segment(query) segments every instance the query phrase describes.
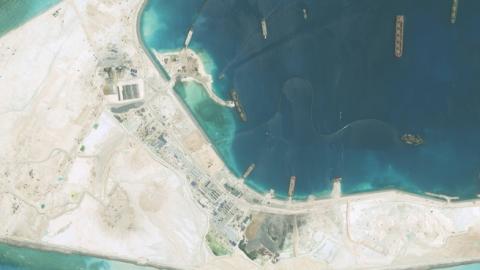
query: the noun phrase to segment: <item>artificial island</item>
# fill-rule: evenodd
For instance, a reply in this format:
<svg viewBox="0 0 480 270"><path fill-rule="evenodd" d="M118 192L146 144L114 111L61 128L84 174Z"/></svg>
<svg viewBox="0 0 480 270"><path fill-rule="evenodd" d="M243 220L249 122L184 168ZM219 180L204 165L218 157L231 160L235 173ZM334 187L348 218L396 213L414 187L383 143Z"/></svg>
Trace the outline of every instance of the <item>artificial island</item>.
<svg viewBox="0 0 480 270"><path fill-rule="evenodd" d="M428 269L437 266L480 261L480 200L458 201L454 198L432 193L421 196L393 190L343 195L341 177L332 178L330 193L320 198L312 196L303 201L294 200L295 184L302 180L293 176L284 182L289 188L289 200L278 199L273 191L261 195L244 184L243 179L256 170L255 163L247 168L242 178L234 176L221 159L207 137L172 88L178 83L199 83L208 97L220 106L237 111L240 118L248 121L238 95L232 91L232 100L224 100L213 90L212 77L205 70L201 57L187 45L195 37L192 28L187 34L185 48L170 52L152 52L144 45L139 33L138 17L142 14L145 0L118 1L89 0L85 1L64 1L26 24L0 38L1 89L5 89L0 105L2 164L0 171L0 218L0 240L7 243L45 249L94 255L166 269L346 269ZM260 22L261 35L267 40L267 22L264 18ZM405 138L415 144L420 139L413 135ZM395 56L400 57L403 51L396 47ZM307 19L307 10L302 10L302 16ZM27 46L33 39L37 46Z"/></svg>

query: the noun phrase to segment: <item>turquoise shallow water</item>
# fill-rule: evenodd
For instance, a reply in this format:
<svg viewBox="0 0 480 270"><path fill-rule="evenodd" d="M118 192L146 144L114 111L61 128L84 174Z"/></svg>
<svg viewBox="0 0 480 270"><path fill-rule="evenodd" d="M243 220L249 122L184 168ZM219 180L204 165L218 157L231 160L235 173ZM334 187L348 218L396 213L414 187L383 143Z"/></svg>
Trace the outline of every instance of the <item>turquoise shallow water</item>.
<svg viewBox="0 0 480 270"><path fill-rule="evenodd" d="M26 248L22 248L4 244L0 244L0 270L152 270L155 268L146 267L142 267L131 264L78 255L67 255L55 252L48 252Z"/></svg>
<svg viewBox="0 0 480 270"><path fill-rule="evenodd" d="M60 2L60 0L0 0L0 36L15 28L24 23L33 17L41 13L49 8L54 5Z"/></svg>
<svg viewBox="0 0 480 270"><path fill-rule="evenodd" d="M460 1L459 14L455 25L449 23L451 0L367 0L363 1L347 0L302 0L202 1L190 0L178 1L158 0L149 2L141 19L142 36L149 49L163 51L181 48L189 28L193 27L194 33L190 47L209 59L217 95L227 98L230 89L237 89L250 121L243 124L233 112L221 112L221 121L214 108L191 109L197 105L183 99L233 172L239 176L253 162L257 168L245 182L260 192L273 188L279 196L285 196L291 174L297 176L296 197L303 198L310 194L323 195L330 190L332 177L343 177L343 192L348 193L396 188L420 194L428 191L466 198L474 198L480 191L480 94L480 37L476 34L480 19L476 12L480 7L480 1L470 0ZM404 56L400 59L393 57L394 16L403 13L406 19ZM415 148L401 142L400 137L407 133L419 134L426 142ZM265 17L268 25L268 37L265 41L261 35L260 22ZM185 91L199 91L198 87L187 86ZM305 19L303 10L307 11L309 19Z"/></svg>
<svg viewBox="0 0 480 270"><path fill-rule="evenodd" d="M443 268L439 268L435 270L479 270L480 268L480 263L476 263L478 264L473 264L457 266L453 267Z"/></svg>

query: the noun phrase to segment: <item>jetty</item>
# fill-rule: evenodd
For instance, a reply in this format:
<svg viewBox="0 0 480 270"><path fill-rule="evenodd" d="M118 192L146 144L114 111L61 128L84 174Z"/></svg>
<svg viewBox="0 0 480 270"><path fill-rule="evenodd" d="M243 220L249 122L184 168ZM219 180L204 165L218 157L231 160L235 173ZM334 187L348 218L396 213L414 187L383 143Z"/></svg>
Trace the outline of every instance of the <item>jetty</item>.
<svg viewBox="0 0 480 270"><path fill-rule="evenodd" d="M252 173L255 168L256 164L255 166L255 163L252 163L246 170L243 174L242 177L243 178L245 179L246 178Z"/></svg>
<svg viewBox="0 0 480 270"><path fill-rule="evenodd" d="M230 93L230 95L234 104L234 107L239 116L241 120L241 121L246 122L247 120L247 116L245 111L240 101L237 91L233 90L231 90Z"/></svg>
<svg viewBox="0 0 480 270"><path fill-rule="evenodd" d="M266 20L264 17L261 21L261 25L262 35L264 39L267 39L268 32L267 31L267 25Z"/></svg>
<svg viewBox="0 0 480 270"><path fill-rule="evenodd" d="M177 81L186 82L192 81L200 84L212 101L218 104L218 105L234 109L235 105L232 100L224 100L216 94L213 88L213 80L210 75L206 71L202 61L198 55L190 49L185 48L177 52L161 53L155 53L155 56L170 78L174 78L170 82L173 86Z"/></svg>
<svg viewBox="0 0 480 270"><path fill-rule="evenodd" d="M398 15L396 16L395 29L395 55L398 59L399 58L401 57L403 53L404 25L404 16L402 15Z"/></svg>
<svg viewBox="0 0 480 270"><path fill-rule="evenodd" d="M332 182L333 182L333 186L332 188L331 195L330 193L331 198L340 198L341 196L341 184L342 178L340 177L335 177Z"/></svg>
<svg viewBox="0 0 480 270"><path fill-rule="evenodd" d="M457 15L458 7L458 0L452 0L451 14L450 18L450 22L453 24L455 24Z"/></svg>
<svg viewBox="0 0 480 270"><path fill-rule="evenodd" d="M459 197L453 196L448 196L446 195L433 193L429 192L425 192L425 196L426 195L437 198L446 200L447 203L449 203L453 200L459 200Z"/></svg>
<svg viewBox="0 0 480 270"><path fill-rule="evenodd" d="M289 187L288 191L288 195L289 199L291 199L293 195L295 187L296 181L296 176L291 176L290 179Z"/></svg>

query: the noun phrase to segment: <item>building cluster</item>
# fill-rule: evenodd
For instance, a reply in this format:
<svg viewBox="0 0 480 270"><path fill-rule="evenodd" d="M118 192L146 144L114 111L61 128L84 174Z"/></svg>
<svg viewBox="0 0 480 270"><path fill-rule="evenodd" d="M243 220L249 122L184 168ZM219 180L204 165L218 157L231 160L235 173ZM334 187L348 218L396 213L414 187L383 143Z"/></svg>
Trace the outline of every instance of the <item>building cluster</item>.
<svg viewBox="0 0 480 270"><path fill-rule="evenodd" d="M199 64L197 60L190 54L186 51L183 51L183 53L166 54L162 56L161 63L164 68L168 74L175 74L180 79L189 78L193 77L198 79L202 76L199 71Z"/></svg>
<svg viewBox="0 0 480 270"><path fill-rule="evenodd" d="M104 62L100 66L98 70L99 75L104 79L103 93L107 102L113 106L121 106L127 104L138 102L143 100L144 94L144 80L139 76L138 71L125 57L120 55L115 49L110 49L109 54L110 56L105 58Z"/></svg>
<svg viewBox="0 0 480 270"><path fill-rule="evenodd" d="M243 194L241 190L237 188L232 184L226 183L222 184L222 181L210 175L199 167L196 162L192 160L191 155L187 155L177 137L181 133L182 125L181 121L175 124L178 128L168 124L159 114L152 109L156 107L153 103L148 106L143 106L140 108L131 108L127 110L121 110L113 116L126 128L133 133L147 145L153 153L157 154L160 158L174 168L185 172L192 188L193 196L200 206L207 210L211 215L210 224L209 237L214 240L215 245L221 245L222 249L229 253L235 248L244 237L244 232L250 220L249 211L238 206L235 200Z"/></svg>

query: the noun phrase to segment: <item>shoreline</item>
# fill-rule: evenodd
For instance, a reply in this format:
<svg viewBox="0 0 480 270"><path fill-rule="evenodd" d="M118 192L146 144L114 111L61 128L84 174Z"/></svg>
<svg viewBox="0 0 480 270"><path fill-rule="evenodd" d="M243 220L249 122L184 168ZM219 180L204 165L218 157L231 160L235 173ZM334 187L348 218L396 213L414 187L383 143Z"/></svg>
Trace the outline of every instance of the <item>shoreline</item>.
<svg viewBox="0 0 480 270"><path fill-rule="evenodd" d="M164 269L179 270L185 268L178 268L174 266L163 264L156 264L148 261L142 262L143 261L122 257L112 255L108 255L104 253L95 253L80 249L81 248L70 248L59 245L52 244L48 243L41 242L36 242L29 240L16 238L12 237L6 238L0 237L0 243L19 248L24 248L46 252L53 252L66 255L76 255L101 259L103 259L125 263L132 264L142 267L151 267L159 269Z"/></svg>
<svg viewBox="0 0 480 270"><path fill-rule="evenodd" d="M161 76L168 81L172 81L169 75L160 63L156 57L154 57L150 51L146 46L141 35L141 20L142 16L141 16L144 12L144 10L148 2L148 0L140 0L142 1L142 3L139 9L136 13L136 26L135 30L137 38L137 40L140 44L141 48L153 64Z"/></svg>
<svg viewBox="0 0 480 270"><path fill-rule="evenodd" d="M52 252L68 256L73 255L88 257L99 259L124 263L131 264L141 267L149 267L157 269L176 270L184 270L189 268L180 268L173 266L162 264L157 264L146 261L144 262L137 260L125 258L99 253L95 253L77 249L73 249L57 245L35 242L23 239L7 238L0 238L0 244L4 244L10 246L18 248L24 248L44 252ZM405 265L392 268L393 267L378 267L374 269L381 270L389 269L402 270L415 269L424 270L463 266L480 263L480 258L478 259L469 259L464 261L460 260L452 262L447 262L436 264L427 264L423 265L419 264L415 265Z"/></svg>
<svg viewBox="0 0 480 270"><path fill-rule="evenodd" d="M201 124L197 120L191 111L186 103L184 102L175 89L172 88L174 99L182 107L184 111L190 118L194 120L193 122L196 128L197 128L201 135L208 143L219 157L222 157L222 155L218 149L214 145L210 140L206 132L201 126ZM230 173L238 180L241 181L241 179L236 176L233 172L234 170L229 167L224 161L223 158L220 158L225 166L225 167L229 169ZM180 83L182 83L183 84L184 83L180 81ZM233 158L235 157L230 157Z"/></svg>
<svg viewBox="0 0 480 270"><path fill-rule="evenodd" d="M3 33L0 33L0 37L2 37L21 27L27 23L40 16L61 3L62 3L62 0L57 0L57 2L52 4L47 7L42 11L29 18L12 28L8 30Z"/></svg>
<svg viewBox="0 0 480 270"><path fill-rule="evenodd" d="M191 119L204 138L222 160L224 167L228 169L230 174L237 180L242 182L242 185L261 196L264 196L268 194L270 189L266 187L259 188L259 185L254 185L248 184L248 182L234 174L230 166L228 166L222 157L217 148L203 129L196 118L182 99L175 91L172 86L173 96L181 106L183 110ZM437 194L427 191L423 191L420 193L411 192L403 189L387 187L386 188L375 190L360 191L351 193L343 193L341 197L355 197L361 194L369 194L381 192L397 191L402 193L414 195L426 199L444 201L443 199L439 199L438 196L455 198L453 196L442 194ZM144 0L137 16L137 37L142 48L161 75L165 70L160 63L158 59L145 44L141 34L141 17L149 0ZM327 189L322 191L315 192L308 194L298 194L297 198L294 197L293 201L301 203L301 202L314 201L322 201L332 199L328 196L318 196L318 194L330 193ZM463 198L461 197L451 202L452 203L468 201L480 201L479 194L477 197L467 198ZM282 202L288 202L288 196L275 196L273 200L278 200ZM197 58L203 61L203 58L199 56L197 52L190 48ZM171 53L177 53L183 49L179 47L177 50L169 51ZM167 81L171 82L171 78Z"/></svg>

